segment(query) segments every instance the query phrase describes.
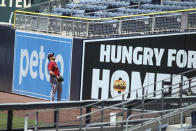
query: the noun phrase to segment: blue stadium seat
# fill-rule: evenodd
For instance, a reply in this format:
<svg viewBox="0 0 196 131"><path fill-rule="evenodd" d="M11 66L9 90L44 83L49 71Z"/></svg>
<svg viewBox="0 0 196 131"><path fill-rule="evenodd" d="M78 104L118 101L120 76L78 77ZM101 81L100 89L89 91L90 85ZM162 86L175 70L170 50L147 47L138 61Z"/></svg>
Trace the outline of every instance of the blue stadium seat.
<svg viewBox="0 0 196 131"><path fill-rule="evenodd" d="M72 8L70 9L75 8L79 5L72 3L68 4L67 5L66 3L65 8Z"/></svg>

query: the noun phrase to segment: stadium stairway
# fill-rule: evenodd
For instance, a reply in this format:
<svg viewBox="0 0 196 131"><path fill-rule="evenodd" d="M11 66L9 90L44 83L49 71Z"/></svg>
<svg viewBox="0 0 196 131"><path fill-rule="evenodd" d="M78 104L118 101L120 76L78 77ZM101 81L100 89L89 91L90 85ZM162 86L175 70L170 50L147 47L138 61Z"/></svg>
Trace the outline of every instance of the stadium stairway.
<svg viewBox="0 0 196 131"><path fill-rule="evenodd" d="M194 96L189 97L189 95L194 93L190 91L195 87L193 86L189 86L192 84L186 82L195 79L195 77L193 77L188 80L182 81L173 85L167 86L169 87L164 87L158 91L147 93L144 95L133 100L126 100L123 102L119 104L109 106L102 109L99 109L88 114L83 115L82 117L89 115L92 115L100 111L105 111L108 109L114 108L114 107L118 108L123 107L122 111L117 113L119 115L123 116L124 109L126 108L127 116L126 118L130 116L130 114L134 115L136 113L141 114L142 117L139 121L130 122L131 126L128 130L136 130L134 131L142 130L140 131L146 130L151 128L151 130L157 130L159 126L157 122L151 120L146 122L146 126L144 126L144 122L141 122L148 118L148 117L142 114L144 112L149 115L153 118L160 119L160 120L162 124L161 126L165 129L167 125L172 124L180 123L181 112L180 114L179 112L179 108L184 111L183 112L183 120L185 116L190 116L190 113L196 108L196 104L194 104L196 101L196 97ZM103 122L103 125L107 125L108 123ZM156 96L149 96L153 94L156 94ZM161 96L161 98L154 98L158 96ZM121 121L126 121L126 120L122 118ZM158 111L158 113L153 113L154 111ZM123 125L121 129L121 130L124 129ZM185 108L189 108L187 110L183 109ZM156 116L157 114L161 114L160 115ZM97 123L100 124L101 126L101 123ZM167 112L164 111L167 110Z"/></svg>

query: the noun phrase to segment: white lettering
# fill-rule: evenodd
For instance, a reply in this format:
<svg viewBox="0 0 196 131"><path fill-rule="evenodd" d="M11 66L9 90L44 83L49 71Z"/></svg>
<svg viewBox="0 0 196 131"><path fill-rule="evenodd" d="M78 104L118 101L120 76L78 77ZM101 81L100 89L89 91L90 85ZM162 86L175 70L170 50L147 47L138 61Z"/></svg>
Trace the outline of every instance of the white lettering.
<svg viewBox="0 0 196 131"><path fill-rule="evenodd" d="M187 68L196 68L196 51L188 51L188 63Z"/></svg>
<svg viewBox="0 0 196 131"><path fill-rule="evenodd" d="M156 61L156 66L160 66L161 64L162 57L164 52L164 49L160 49L160 52L158 52L158 48L154 48L154 50Z"/></svg>
<svg viewBox="0 0 196 131"><path fill-rule="evenodd" d="M35 71L33 71L33 67L37 67L38 65L38 56L37 51L34 50L31 55L30 60L30 74L33 79L35 79L37 76L37 70ZM35 57L35 61L34 59Z"/></svg>
<svg viewBox="0 0 196 131"><path fill-rule="evenodd" d="M48 72L48 65L49 61L47 57L44 59L46 59L45 64L45 76L47 81L51 80L50 79L50 76Z"/></svg>
<svg viewBox="0 0 196 131"><path fill-rule="evenodd" d="M25 77L26 76L28 72L28 68L29 64L28 65L29 61L29 57L28 50L24 49L25 50L21 49L20 65L19 82L19 85L21 85L22 81L22 77ZM24 60L23 62L25 56L26 60L25 58L26 62L26 65L24 70L23 68L23 64Z"/></svg>
<svg viewBox="0 0 196 131"><path fill-rule="evenodd" d="M63 57L61 55L57 55L56 58L56 63L60 62L61 67L60 65L61 68L60 71L60 75L63 76L64 70L64 64Z"/></svg>
<svg viewBox="0 0 196 131"><path fill-rule="evenodd" d="M110 45L106 45L106 51L105 49L105 45L101 45L100 54L100 62L110 62ZM106 58L106 59L105 60L105 58Z"/></svg>
<svg viewBox="0 0 196 131"><path fill-rule="evenodd" d="M16 0L16 7L18 8L22 8L21 2L23 1L21 0Z"/></svg>
<svg viewBox="0 0 196 131"><path fill-rule="evenodd" d="M43 61L45 57L45 53L43 51L43 47L42 45L39 53L40 63L39 70L39 74L40 78L42 81L44 78L44 74L42 70Z"/></svg>
<svg viewBox="0 0 196 131"><path fill-rule="evenodd" d="M141 47L136 47L133 53L133 62L138 65L141 65L142 63L142 55L138 53L143 51L143 48Z"/></svg>
<svg viewBox="0 0 196 131"><path fill-rule="evenodd" d="M9 3L9 7L12 7L13 0L10 0Z"/></svg>
<svg viewBox="0 0 196 131"><path fill-rule="evenodd" d="M102 72L102 80L100 80L100 69L93 69L92 76L92 85L91 98L98 99L98 97L99 93L100 93L101 93L101 99L107 99L108 97L109 88L109 84L110 70L108 70L104 69ZM101 92L100 92L99 91L100 88L101 90Z"/></svg>
<svg viewBox="0 0 196 131"><path fill-rule="evenodd" d="M0 5L0 7L6 7L5 0L0 0L2 1Z"/></svg>
<svg viewBox="0 0 196 131"><path fill-rule="evenodd" d="M27 8L31 6L31 0L28 0L28 4L27 5L27 0L24 0L24 8Z"/></svg>
<svg viewBox="0 0 196 131"><path fill-rule="evenodd" d="M130 46L128 50L126 46L123 46L123 48L122 51L123 49L122 54L122 63L126 63L126 59L129 65L130 64L132 63L132 52L133 48L131 47Z"/></svg>
<svg viewBox="0 0 196 131"><path fill-rule="evenodd" d="M169 49L168 52L168 62L167 63L168 67L172 67L172 63L175 59L175 56L172 55L176 54L176 50L174 49Z"/></svg>
<svg viewBox="0 0 196 131"><path fill-rule="evenodd" d="M112 45L111 54L111 61L114 63L119 63L121 59L121 54L122 48L121 50L122 46L117 46L117 52L116 50L116 46L114 45Z"/></svg>
<svg viewBox="0 0 196 131"><path fill-rule="evenodd" d="M187 62L187 53L183 50L179 50L177 53L176 59L176 63L179 68L182 68L186 66Z"/></svg>
<svg viewBox="0 0 196 131"><path fill-rule="evenodd" d="M152 61L153 55L153 50L150 48L144 48L143 61L143 65L153 65L153 59Z"/></svg>
<svg viewBox="0 0 196 131"><path fill-rule="evenodd" d="M38 51L34 50L32 52L30 55L30 59L29 57L29 53L27 49L21 49L20 64L19 81L20 86L23 78L27 76L29 69L30 75L30 77L33 79L35 79L39 76L41 80L44 80L44 75L45 73L46 80L49 81L50 77L49 73L48 72L48 65L49 61L47 57L48 56L45 56L44 48L42 45L40 48L39 54L38 56ZM63 76L64 74L64 64L63 57L59 54L57 54L56 57L56 63L61 66L59 66L60 75ZM44 64L44 69L46 70L43 70L43 66ZM70 64L69 62L68 64ZM38 67L39 65L39 69Z"/></svg>

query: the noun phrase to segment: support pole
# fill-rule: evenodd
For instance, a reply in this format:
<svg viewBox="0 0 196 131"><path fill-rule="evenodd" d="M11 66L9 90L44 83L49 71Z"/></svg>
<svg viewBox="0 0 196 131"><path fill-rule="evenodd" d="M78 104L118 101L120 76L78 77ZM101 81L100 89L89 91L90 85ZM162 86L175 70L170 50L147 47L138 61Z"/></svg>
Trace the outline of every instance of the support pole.
<svg viewBox="0 0 196 131"><path fill-rule="evenodd" d="M12 126L13 114L13 110L8 110L8 114L7 125L7 130L10 131L12 130Z"/></svg>

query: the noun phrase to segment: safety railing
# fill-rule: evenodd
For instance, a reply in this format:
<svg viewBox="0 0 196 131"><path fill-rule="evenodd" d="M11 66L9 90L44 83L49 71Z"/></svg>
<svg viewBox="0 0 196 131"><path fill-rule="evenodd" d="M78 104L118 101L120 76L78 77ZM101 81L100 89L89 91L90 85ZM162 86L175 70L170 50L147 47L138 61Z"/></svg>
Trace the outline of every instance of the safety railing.
<svg viewBox="0 0 196 131"><path fill-rule="evenodd" d="M183 107L182 106L184 100L188 100L188 98L192 99L196 98L193 96L193 98L190 96L183 96L183 92L185 91L189 92L194 86L190 86L189 80L192 83L196 82L196 77L194 77L184 80L183 80L181 76L181 81L167 87L159 89L159 90L144 94L134 99L127 100L120 103L114 104L111 106L103 107L100 109L95 110L83 115L76 117L81 119L84 118L84 120L87 116L91 116L92 115L95 120L96 115L98 112L102 112L102 114L103 115L98 115L96 116L100 118L97 120L99 120L103 121L108 119L114 115L110 115L106 117L102 117L105 115L103 113L107 113L110 112L106 110L108 110L116 107L117 108L120 110L120 109L122 110L115 114L116 115L120 115L124 118L123 112L126 112L128 116L129 113L127 112L132 111L141 112L153 110L147 107L152 105L149 104L156 103L156 105L157 107L160 103L160 107L159 110L164 110L164 107L166 103L169 103L168 100L170 101L176 99L177 101L175 102L180 104L175 108ZM164 93L167 93L164 91L171 91L170 97L166 97ZM95 104L91 104L86 106L86 107L91 106L91 107L95 106L97 102ZM159 83L162 83L162 88L163 86L164 80L160 82ZM185 73L191 73L189 72L196 70L194 69ZM177 75L173 77L176 77L180 75ZM152 83L154 84L158 84L158 81L157 83ZM123 96L122 99L124 96L124 94L120 95ZM156 96L152 96L154 95L152 94L156 94ZM136 104L139 103L139 106ZM149 85L145 87L147 88ZM143 89L144 90L145 90L144 86ZM159 97L155 97L157 96L161 96ZM181 75L183 74L182 72ZM99 101L102 102L104 101ZM136 101L137 103L134 102ZM129 106L132 105L131 107ZM177 100L176 98L177 96Z"/></svg>
<svg viewBox="0 0 196 131"><path fill-rule="evenodd" d="M39 13L24 11L15 11L14 16L15 20L14 21L14 28L18 29L41 32L56 34L73 37L89 38L104 37L108 37L136 35L141 35L168 32L175 32L194 31L196 28L196 9L188 9L186 10L182 10L163 12L135 15L106 18L94 19L66 16L62 16L47 14Z"/></svg>
<svg viewBox="0 0 196 131"><path fill-rule="evenodd" d="M174 84L156 91L144 94L139 96L134 99L126 100L122 101L124 97L125 94L121 94L115 97L122 97L122 100L118 101L119 100L115 100L115 98L91 102L85 104L80 106L77 105L76 108L69 109L71 110L76 109L77 111L74 116L74 120L68 121L60 121L62 112L68 112L69 108L60 108L52 109L54 112L55 119L53 124L57 130L60 126L65 126L69 125L68 123L72 122L71 126L75 126L80 130L85 127L89 124L96 123L102 123L106 122L109 123L109 121L108 121L113 115L109 114L112 112L116 112L115 116L122 116L122 121L124 121L128 118L129 114L128 111L134 111L140 113L147 112L149 113L153 110L147 109L145 109L145 105L148 105L148 103L158 101L161 105L163 107L166 99L162 94L164 92L172 86L174 91L173 94L178 94L178 102L180 102L179 106L175 108L183 107L182 106L183 100L188 98L192 96L186 97L182 95L182 90L187 90L192 87L186 86L189 85L188 81L195 83L196 79L195 77L192 77L191 78L183 80ZM26 113L25 118L25 123L24 128L28 130L28 119L33 113L35 117L35 122L34 129L38 129L40 125L38 123L38 113L40 116L41 112L47 112L47 110L38 110L32 112ZM194 73L195 69L174 76L160 81L156 83L151 83L153 84L164 83L163 81L175 77L177 77L190 73L188 76L191 74L194 76ZM128 107L131 102L132 105L135 101L138 102L144 106L140 106L140 107L136 105L132 108ZM160 92L156 95L160 95L160 97L158 98L149 95L157 92ZM140 89L143 90L149 86L149 85L145 86ZM161 114L161 118L163 118L164 114L160 113ZM171 99L169 100L176 99L171 97ZM164 111L164 108L159 109ZM132 93L130 92L125 92L128 93ZM146 101L146 100L150 100L151 101ZM193 99L195 99L194 95ZM136 93L135 89L134 92ZM71 102L68 103L71 104ZM184 86L186 87L181 87ZM194 100L193 101L194 104Z"/></svg>
<svg viewBox="0 0 196 131"><path fill-rule="evenodd" d="M195 80L192 82L196 82L196 77L195 77L188 79L175 84L167 87L165 88L159 89L161 90L154 91L150 93L142 95L133 100L134 99L130 100L127 100L123 102L112 105L113 106L104 107L100 109L98 109L89 113L79 116L76 118L80 118L80 119L88 116L93 115L99 112L104 112L105 110L107 114L107 110L117 107L122 107L122 111L120 111L115 115L121 115L123 116L124 108L128 108L129 105L130 107L129 103L133 104L135 102L133 101L139 100L141 104L141 106L137 106L130 108L132 109L127 109L126 112L131 111L129 110L141 108L141 111L138 112L140 112L149 111L147 110L148 109L144 110L145 104L148 105L150 103L154 103L152 102L159 101L161 105L160 111L161 110L163 110L164 104L164 99L165 99L163 95L164 90L171 88L171 87L175 87L173 90L179 89L179 91L176 91L172 94L177 94L178 92L179 96L180 104L179 108L180 107L182 106L182 98L183 100L182 91L182 87L176 87L175 86L186 82L191 80ZM156 97L147 97L145 96L149 95L159 92L157 95L161 95L163 97L159 98L158 98L152 101L148 102L145 103L145 100L151 99ZM101 118L99 115L98 117L100 118L97 120L105 119L109 119L109 117L112 117L112 115L109 115L108 118L106 117L103 117L104 115L103 113ZM189 89L187 88L183 89L185 90ZM95 119L95 115L93 118ZM186 85L185 83L184 85ZM172 100L172 97L171 98ZM92 104L91 105L92 107Z"/></svg>
<svg viewBox="0 0 196 131"><path fill-rule="evenodd" d="M121 105L126 104L132 101L139 100L144 100L144 98L147 99L156 98L156 96L161 96L158 98L161 98L162 91L164 91L172 87L175 87L173 88L175 92L173 94L179 93L179 90L175 90L177 89L181 89L183 82L185 86L186 85L190 83L185 83L191 80L194 80L191 82L195 82L196 81L195 79L196 77L188 78L190 79L183 80L183 75L191 73L194 73L196 70L196 69L192 69L192 70L187 71L176 75L174 76L169 77L153 83L143 86L140 88L135 89L130 91L124 92L111 98L105 99L106 100L101 100L97 102L84 106L85 108L88 107L92 107L96 105L97 104L102 103L108 101L115 100L117 98L121 98L121 100L125 99L125 95L131 94L137 97L133 98L131 98L125 101L126 102L119 103L115 105L109 106L111 107L106 107L106 109L110 109L109 108L121 106ZM180 82L178 82L172 85L168 86L164 88L163 86L165 81L176 78L176 77L180 77ZM151 86L158 84L162 84L162 88L158 90L146 93L145 91ZM105 108L104 109L100 109L92 112L88 114L85 114L81 116L78 116L78 118L84 117L97 112L104 110ZM143 92L143 94L139 95L138 96L138 92ZM155 96L154 96L151 94L157 93L157 92L159 93ZM180 87L177 85L181 84L181 86Z"/></svg>
<svg viewBox="0 0 196 131"><path fill-rule="evenodd" d="M171 114L176 115L176 113L180 114L180 128L183 128L183 121L184 117L183 116L184 112L191 109L195 109L196 107L196 106L190 106L188 107L180 108L176 109L172 109L159 111L151 111L153 112L143 113L135 114L128 116L126 120L122 121L110 122L94 123L92 123L88 124L85 128L84 126L84 131L87 131L88 128L92 126L97 126L102 127L103 125L118 124L122 124L126 123L125 126L125 131L128 131L129 124L128 123L132 122L136 122L138 121L142 123L144 122L142 121L151 121L155 122L154 121L159 123L159 126L157 127L158 131L161 131L162 120L166 118L157 117L155 118L147 118L149 117L142 118L131 120L130 119L137 116L151 115L154 114L171 113ZM195 128L186 129L188 128L185 129L188 130L195 130ZM188 126L191 127L191 125ZM167 114L166 115L167 117Z"/></svg>

